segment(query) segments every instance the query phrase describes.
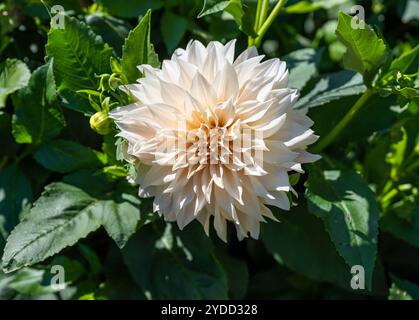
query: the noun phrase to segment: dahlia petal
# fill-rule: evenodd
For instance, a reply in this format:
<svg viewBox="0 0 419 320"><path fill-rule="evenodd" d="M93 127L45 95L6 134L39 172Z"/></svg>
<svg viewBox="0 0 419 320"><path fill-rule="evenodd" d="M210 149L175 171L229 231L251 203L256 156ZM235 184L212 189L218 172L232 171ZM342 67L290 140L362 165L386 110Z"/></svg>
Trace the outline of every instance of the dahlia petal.
<svg viewBox="0 0 419 320"><path fill-rule="evenodd" d="M207 56L207 51L203 44L199 41L197 40L193 40L188 43L186 50L188 55L187 58L188 62L195 65L200 69L201 69L205 60Z"/></svg>
<svg viewBox="0 0 419 320"><path fill-rule="evenodd" d="M254 57L258 56L258 53L256 47L252 46L253 47L248 48L241 53L236 59L234 63L236 65L240 64L241 63ZM262 57L263 59L263 56Z"/></svg>
<svg viewBox="0 0 419 320"><path fill-rule="evenodd" d="M194 77L192 81L190 92L192 97L196 99L200 104L206 108L211 109L217 102L217 98L216 93L209 82L205 78L202 74L198 72Z"/></svg>
<svg viewBox="0 0 419 320"><path fill-rule="evenodd" d="M219 70L216 76L215 80L214 89L217 95L218 101L222 101L227 100L234 96L238 93L239 84L236 72L232 65L227 61L223 69Z"/></svg>

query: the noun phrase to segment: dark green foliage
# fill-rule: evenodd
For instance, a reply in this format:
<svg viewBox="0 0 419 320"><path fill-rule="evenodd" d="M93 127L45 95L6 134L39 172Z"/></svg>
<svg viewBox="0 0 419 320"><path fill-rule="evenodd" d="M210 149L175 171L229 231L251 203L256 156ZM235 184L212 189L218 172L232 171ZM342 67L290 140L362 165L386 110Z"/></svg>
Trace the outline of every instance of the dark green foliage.
<svg viewBox="0 0 419 320"><path fill-rule="evenodd" d="M260 39L261 24L256 1L244 0L146 0L127 0L59 1L65 9L65 29L52 28L48 10L54 1L5 0L0 5L0 247L2 254L2 270L0 274L0 299L292 299L419 299L419 265L415 257L419 254L419 37L418 1L356 1L366 9L365 28L353 28L352 23L363 23L347 14L355 1L294 0L287 2ZM289 213L272 208L279 221L262 224L260 239L238 241L229 228L228 244L217 240L212 229L208 238L196 221L181 230L173 223L165 222L153 208L153 198L139 199L135 185L125 177L134 173L134 165L121 161L125 141L115 137L116 127L106 116L112 108L130 103L133 99L119 90L119 86L134 82L143 75L136 66L147 63L156 68L179 47L184 47L192 39L226 42L237 37L236 56L251 43L260 44L259 52L288 62L290 87L300 90L300 98L293 108L306 111L314 122L313 129L321 138L311 149L323 156L320 162L302 166L307 173L291 177L293 186L299 195ZM65 289L50 287L54 264L65 268ZM365 289L352 288L352 267L360 265L365 268ZM106 130L91 130L90 116L103 115ZM263 1L271 12L278 1ZM350 121L336 132L347 115Z"/></svg>

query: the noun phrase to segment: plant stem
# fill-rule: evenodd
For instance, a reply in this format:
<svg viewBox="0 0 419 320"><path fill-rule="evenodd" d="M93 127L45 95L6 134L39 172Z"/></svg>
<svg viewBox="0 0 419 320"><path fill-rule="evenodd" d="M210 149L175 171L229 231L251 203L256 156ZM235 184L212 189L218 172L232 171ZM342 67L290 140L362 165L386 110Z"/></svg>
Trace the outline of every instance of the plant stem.
<svg viewBox="0 0 419 320"><path fill-rule="evenodd" d="M269 0L262 0L261 9L258 23L257 30L260 30L261 27L264 22L265 21L268 14L270 2Z"/></svg>
<svg viewBox="0 0 419 320"><path fill-rule="evenodd" d="M375 92L371 89L367 89L363 95L358 99L348 112L332 130L322 139L312 149L313 153L318 153L328 146L341 132L345 128L355 115Z"/></svg>
<svg viewBox="0 0 419 320"><path fill-rule="evenodd" d="M257 31L259 29L260 17L262 5L262 1L264 0L258 0L257 5L255 20L254 27L255 31Z"/></svg>
<svg viewBox="0 0 419 320"><path fill-rule="evenodd" d="M256 33L259 28L260 18L260 14L262 6L262 1L264 0L258 0L257 5L255 17L254 29ZM253 46L254 42L254 40L253 36L249 35L248 38L248 47L249 47Z"/></svg>
<svg viewBox="0 0 419 320"><path fill-rule="evenodd" d="M259 20L260 25L262 23L261 27L257 31L258 35L254 42L255 42L256 47L259 47L264 36L271 25L279 13L280 11L287 1L288 0L279 0L268 17L265 21ZM262 7L261 13L263 16L263 5ZM269 8L269 1L267 1L268 5Z"/></svg>

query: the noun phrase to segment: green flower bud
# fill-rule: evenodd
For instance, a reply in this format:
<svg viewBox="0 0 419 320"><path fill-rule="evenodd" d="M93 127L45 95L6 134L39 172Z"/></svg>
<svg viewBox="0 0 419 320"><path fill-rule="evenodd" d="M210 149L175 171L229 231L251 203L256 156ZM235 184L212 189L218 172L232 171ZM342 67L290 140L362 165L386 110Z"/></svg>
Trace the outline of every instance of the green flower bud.
<svg viewBox="0 0 419 320"><path fill-rule="evenodd" d="M89 122L92 129L101 135L105 135L111 132L111 119L109 118L107 113L103 111L98 111L100 112L96 112L93 116L92 115Z"/></svg>

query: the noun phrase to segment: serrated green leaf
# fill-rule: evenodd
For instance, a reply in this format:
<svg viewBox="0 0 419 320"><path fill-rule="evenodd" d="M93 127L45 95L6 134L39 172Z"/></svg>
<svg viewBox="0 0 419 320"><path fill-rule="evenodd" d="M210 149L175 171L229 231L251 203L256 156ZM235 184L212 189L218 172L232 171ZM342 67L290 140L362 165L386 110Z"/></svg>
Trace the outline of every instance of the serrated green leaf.
<svg viewBox="0 0 419 320"><path fill-rule="evenodd" d="M404 53L392 61L391 66L390 64L389 72L395 71L399 71L403 73L407 71L407 70L410 66L415 60L418 56L419 52L419 45L416 46L416 47Z"/></svg>
<svg viewBox="0 0 419 320"><path fill-rule="evenodd" d="M328 170L323 171L316 167L312 166L310 172L306 192L309 211L318 217L323 220L327 231L337 250L349 266L360 265L364 267L365 271L365 278L367 287L371 290L373 273L377 251L377 243L379 211L375 196L361 176L352 171Z"/></svg>
<svg viewBox="0 0 419 320"><path fill-rule="evenodd" d="M16 59L8 59L0 64L0 108L3 108L5 105L7 96L12 93L26 86L29 80L30 76L30 72L26 64Z"/></svg>
<svg viewBox="0 0 419 320"><path fill-rule="evenodd" d="M48 34L48 42L46 46L46 52L49 58L54 58L54 72L58 91L62 97L66 100L65 106L71 109L89 114L93 114L95 111L90 105L88 99L83 95L75 93L79 90L87 89L96 90L98 85L98 79L94 76L101 74L110 72L110 66L109 62L112 54L112 50L108 45L103 43L102 39L98 36L84 23L72 17L65 17L65 29L51 28Z"/></svg>
<svg viewBox="0 0 419 320"><path fill-rule="evenodd" d="M0 219L0 228L0 234L3 228L5 233L3 236L7 233L12 230L14 226L18 223L19 217L22 213L27 211L29 205L32 199L32 188L30 182L20 169L15 163L9 166L0 170ZM1 220L4 221L2 226Z"/></svg>
<svg viewBox="0 0 419 320"><path fill-rule="evenodd" d="M51 59L48 63L35 70L31 77L28 86L18 91L13 100L15 109L13 120L13 134L17 143L30 143L38 145L58 135L61 130L64 126L64 119L58 104L55 84L53 72L53 60Z"/></svg>
<svg viewBox="0 0 419 320"><path fill-rule="evenodd" d="M103 225L109 234L117 243L121 247L127 242L129 238L135 231L140 218L139 199L128 194L94 197L77 187L61 182L57 182L46 186L44 191L33 207L11 233L8 238L3 257L3 268L7 273L39 262L59 252L66 247L74 245L78 240L85 237ZM143 206L145 214L147 209ZM142 222L147 223L145 218Z"/></svg>
<svg viewBox="0 0 419 320"><path fill-rule="evenodd" d="M158 223L152 223L144 227L130 240L122 251L125 263L135 281L145 294L148 299L227 299L227 281L224 273L220 265L214 258L212 244L203 232L201 227L196 224L191 224L181 232L174 228L172 230L172 224Z"/></svg>
<svg viewBox="0 0 419 320"><path fill-rule="evenodd" d="M404 87L406 88L396 89L396 93L405 98L409 100L414 101L419 104L419 90L415 88L408 87Z"/></svg>
<svg viewBox="0 0 419 320"><path fill-rule="evenodd" d="M79 239L83 238L100 227L102 222L104 209L104 203L97 200L78 188L62 183L52 183L46 187L44 192L40 198L35 202L34 206L21 222L11 233L6 244L3 257L3 271L10 272L25 266L28 266L41 261L57 253L66 247L75 244Z"/></svg>
<svg viewBox="0 0 419 320"><path fill-rule="evenodd" d="M97 197L99 197L112 191L114 187L112 180L108 178L105 174L99 174L97 168L92 168L88 169L84 169L65 175L62 181L68 184L75 186L84 190L88 190L90 195Z"/></svg>
<svg viewBox="0 0 419 320"><path fill-rule="evenodd" d="M234 19L240 30L246 34L250 36L256 37L257 35L254 29L252 13L245 4L242 3L242 0L229 0L225 1L215 0L205 0L204 5L201 11L198 15L198 18L224 11L230 14Z"/></svg>
<svg viewBox="0 0 419 320"><path fill-rule="evenodd" d="M220 12L224 10L229 6L230 0L221 1L219 0L204 0L204 3L200 13L198 14L197 18L201 18L208 15L214 14Z"/></svg>
<svg viewBox="0 0 419 320"><path fill-rule="evenodd" d="M290 88L294 88L302 90L310 79L317 75L318 71L317 68L317 64L319 63L323 50L315 50L310 48L307 48L294 51L285 56L283 59L286 62L289 69L289 80L288 85Z"/></svg>
<svg viewBox="0 0 419 320"><path fill-rule="evenodd" d="M332 101L340 99L344 97L358 95L365 92L366 88L363 82L362 76L351 71L344 70L322 77L311 91L296 102L295 108L314 108L328 103Z"/></svg>
<svg viewBox="0 0 419 320"><path fill-rule="evenodd" d="M183 37L187 29L188 24L188 20L183 17L174 14L169 11L165 11L162 17L161 22L161 30L164 42L168 52L171 53L176 48Z"/></svg>
<svg viewBox="0 0 419 320"><path fill-rule="evenodd" d="M332 283L344 288L350 288L350 280L351 278L350 269L346 264L344 260L337 252L322 224L321 220L314 216L306 213L306 209L301 203L299 206L294 208L289 212L277 216L280 222L276 223L268 223L264 225L261 232L262 240L268 251L272 254L274 259L279 263L313 280Z"/></svg>
<svg viewBox="0 0 419 320"><path fill-rule="evenodd" d="M343 42L347 49L343 59L344 68L359 72L365 77L370 78L386 60L388 57L388 48L382 39L378 37L374 30L370 26L365 23L365 28L352 28L351 24L354 19L359 19L356 17L352 17L340 11L336 33L339 39Z"/></svg>
<svg viewBox="0 0 419 320"><path fill-rule="evenodd" d="M140 220L140 212L139 208L140 204L138 197L127 194L123 194L120 202L114 201L108 201L106 205L111 207L107 209L108 214L105 215L103 225L109 236L115 241L119 248L123 248L131 236L136 232L138 223Z"/></svg>
<svg viewBox="0 0 419 320"><path fill-rule="evenodd" d="M388 299L391 300L419 300L419 287L415 284L406 280L401 279L391 274L391 278L393 282L389 292L389 295Z"/></svg>
<svg viewBox="0 0 419 320"><path fill-rule="evenodd" d="M124 21L111 16L108 16L100 12L96 12L85 16L86 22L92 29L95 33L101 36L104 42L109 44L114 50L118 56L120 56L122 47L124 40L128 34L130 29L130 25Z"/></svg>
<svg viewBox="0 0 419 320"><path fill-rule="evenodd" d="M139 23L128 35L123 46L121 63L122 71L129 83L134 83L140 76L140 72L137 67L142 64L149 64L155 67L159 67L158 57L150 41L150 32L151 12L149 9Z"/></svg>
<svg viewBox="0 0 419 320"><path fill-rule="evenodd" d="M49 170L64 173L86 168L97 167L101 165L103 156L99 153L87 147L72 141L56 139L58 140L53 140L41 146L41 147L34 155L35 159L43 166Z"/></svg>

